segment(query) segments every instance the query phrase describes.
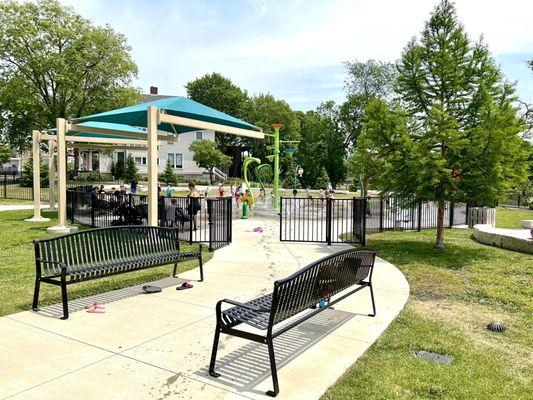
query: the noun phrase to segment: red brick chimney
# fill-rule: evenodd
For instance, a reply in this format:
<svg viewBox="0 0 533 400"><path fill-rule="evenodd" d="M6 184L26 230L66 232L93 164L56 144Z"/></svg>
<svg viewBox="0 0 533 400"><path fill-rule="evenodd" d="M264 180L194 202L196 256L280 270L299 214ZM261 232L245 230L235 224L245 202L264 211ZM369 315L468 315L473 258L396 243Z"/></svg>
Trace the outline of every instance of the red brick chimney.
<svg viewBox="0 0 533 400"><path fill-rule="evenodd" d="M157 95L158 93L158 87L156 86L151 86L150 89L150 95Z"/></svg>

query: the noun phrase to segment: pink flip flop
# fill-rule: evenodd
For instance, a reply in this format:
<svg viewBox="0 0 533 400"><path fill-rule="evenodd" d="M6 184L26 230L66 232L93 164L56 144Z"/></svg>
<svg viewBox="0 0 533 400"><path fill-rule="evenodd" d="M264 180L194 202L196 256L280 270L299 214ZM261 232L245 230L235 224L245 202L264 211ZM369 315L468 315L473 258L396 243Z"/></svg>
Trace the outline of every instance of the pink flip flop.
<svg viewBox="0 0 533 400"><path fill-rule="evenodd" d="M85 309L94 308L92 307L96 308L105 309L105 305L101 303L99 303L95 301L94 301L89 304L90 305L85 306Z"/></svg>
<svg viewBox="0 0 533 400"><path fill-rule="evenodd" d="M106 311L104 307L98 307L102 305L95 304L97 305L93 305L86 309L86 312L91 313L105 313Z"/></svg>

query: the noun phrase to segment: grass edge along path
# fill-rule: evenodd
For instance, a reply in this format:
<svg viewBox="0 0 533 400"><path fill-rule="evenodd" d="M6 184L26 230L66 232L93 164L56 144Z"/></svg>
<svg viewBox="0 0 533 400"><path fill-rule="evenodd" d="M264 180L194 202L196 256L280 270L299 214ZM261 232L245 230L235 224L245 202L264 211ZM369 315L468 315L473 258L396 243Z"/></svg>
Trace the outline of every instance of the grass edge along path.
<svg viewBox="0 0 533 400"><path fill-rule="evenodd" d="M432 250L436 230L425 230L421 232L387 232L367 236L367 247L380 249L379 256L396 265L405 275L411 285L411 294L405 308L382 335L369 349L323 396L322 400L375 399L533 399L533 277L533 256L483 245L474 241L471 236L472 230L454 230L445 231L445 251L438 253ZM524 212L510 209L498 209L497 218L501 227L517 228L520 219L524 219ZM418 358L413 355L414 350L425 350L454 357L451 365L444 365ZM486 330L486 324L493 320L502 320L508 329L503 333L493 333ZM533 212L526 213L526 217L533 220Z"/></svg>
<svg viewBox="0 0 533 400"><path fill-rule="evenodd" d="M56 213L42 211L44 217L52 218L50 222L42 223L35 223L25 222L24 219L32 216L33 212L29 210L22 210L18 211L0 211L0 316L11 314L16 312L30 310L32 300L35 277L35 265L32 240L55 236L46 232L46 227L56 225ZM172 272L172 265L160 267L118 275L81 283L69 286L69 301L91 295L151 281L171 276ZM61 302L59 287L43 284L41 289L39 305L43 306ZM179 264L178 272L182 272L197 267L198 262L193 260ZM204 264L214 255L207 250L207 246L203 246L203 252L202 256ZM190 247L186 244L183 250L187 251ZM197 248L196 244L191 247Z"/></svg>

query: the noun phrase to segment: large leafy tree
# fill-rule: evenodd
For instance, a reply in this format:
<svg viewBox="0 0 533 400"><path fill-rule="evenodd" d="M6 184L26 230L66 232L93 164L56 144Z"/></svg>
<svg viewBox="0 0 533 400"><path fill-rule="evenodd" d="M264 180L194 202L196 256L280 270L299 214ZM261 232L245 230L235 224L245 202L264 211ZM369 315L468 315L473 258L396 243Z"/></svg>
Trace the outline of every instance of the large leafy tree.
<svg viewBox="0 0 533 400"><path fill-rule="evenodd" d="M246 114L246 120L251 123L261 128L267 134L274 134L272 124L277 123L283 124L283 128L279 131L281 140L300 140L300 122L296 114L285 101L276 99L270 94L260 94L253 97L247 102ZM273 145L273 141L270 136L266 136L264 140L252 139L247 139L248 147L254 156L264 160L267 155L273 152L266 147ZM281 176L283 180L287 181L293 178L295 166L291 157L284 151L289 147L296 146L286 144L281 146L281 155L280 162Z"/></svg>
<svg viewBox="0 0 533 400"><path fill-rule="evenodd" d="M230 79L225 77L219 73L215 73L208 74L189 82L185 85L187 96L193 100L235 117L242 118L248 96L247 93L234 84ZM226 152L230 146L236 146L240 145L240 137L220 132L216 132L216 140L219 145L221 151Z"/></svg>
<svg viewBox="0 0 533 400"><path fill-rule="evenodd" d="M297 162L304 170L303 180L305 185L309 187L317 187L317 182L321 177L323 172L327 173L324 168L326 153L324 150L323 138L324 126L328 123L315 111L307 111L309 112L299 114L301 126L301 142L299 145L297 156Z"/></svg>
<svg viewBox="0 0 533 400"><path fill-rule="evenodd" d="M0 128L13 147L24 150L31 143L29 136L32 129L42 129L54 126L56 117L76 117L113 108L132 104L140 100L139 91L130 87L131 81L138 71L131 55L125 37L108 26L96 27L69 8L61 6L57 0L41 0L35 3L7 0L0 3L0 110Z"/></svg>
<svg viewBox="0 0 533 400"><path fill-rule="evenodd" d="M407 44L398 66L399 74L395 87L399 102L390 106L382 100L373 100L368 105L364 132L359 141L358 150L367 153L367 158L376 168L381 188L407 197L414 196L416 200L436 201L438 205L438 223L435 249L444 248L444 214L446 201L465 201L475 205L491 205L509 188L525 178L525 148L519 134L522 127L513 104L513 87L506 82L483 42L470 43L451 1L441 0L426 24L419 42L414 39Z"/></svg>
<svg viewBox="0 0 533 400"><path fill-rule="evenodd" d="M397 75L397 71L394 64L371 59L364 62L360 61L347 62L344 64L347 70L347 76L345 80L345 87L347 95L347 99L339 108L339 119L345 138L344 144L346 148L350 149L355 146L358 137L362 129L365 108L369 101L373 99L380 98L388 99L392 96L393 83Z"/></svg>
<svg viewBox="0 0 533 400"><path fill-rule="evenodd" d="M357 179L362 177L364 181L364 186L367 187L372 177L372 169L368 169L370 165L360 162L358 155L354 150L359 136L362 132L366 107L371 100L380 99L390 100L393 94L393 84L397 74L396 66L391 63L371 59L364 62L356 61L344 63L347 70L347 76L345 80L345 87L347 94L347 99L338 109L338 121L344 136L344 146L348 152L354 153L348 159L348 172Z"/></svg>
<svg viewBox="0 0 533 400"><path fill-rule="evenodd" d="M325 159L323 165L327 172L331 183L334 187L345 180L347 171L345 165L346 147L344 147L342 126L339 122L339 113L338 108L332 100L321 104L317 109L317 113L321 117L322 121L321 127L323 148L322 150L325 154Z"/></svg>
<svg viewBox="0 0 533 400"><path fill-rule="evenodd" d="M221 152L218 148L217 143L209 140L196 140L191 143L189 150L193 152L193 160L202 168L206 168L209 172L211 185L213 182L213 168L215 167L222 168L228 166L231 162L231 158Z"/></svg>
<svg viewBox="0 0 533 400"><path fill-rule="evenodd" d="M12 152L9 146L0 139L0 166L5 163L9 162L10 159L12 155Z"/></svg>

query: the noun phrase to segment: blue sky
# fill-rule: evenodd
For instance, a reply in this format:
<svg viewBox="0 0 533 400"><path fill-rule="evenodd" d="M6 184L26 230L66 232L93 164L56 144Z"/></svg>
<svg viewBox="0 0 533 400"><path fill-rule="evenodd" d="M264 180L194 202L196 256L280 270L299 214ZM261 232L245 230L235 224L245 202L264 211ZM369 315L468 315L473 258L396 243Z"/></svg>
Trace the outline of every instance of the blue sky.
<svg viewBox="0 0 533 400"><path fill-rule="evenodd" d="M214 71L222 73L251 94L268 92L287 101L294 109L305 110L313 108L326 100L343 101L345 71L342 63L349 60L366 60L370 58L389 61L398 59L404 46L412 36L418 35L437 1L433 0L221 0L193 0L59 0L98 25L109 24L117 31L125 34L132 49L133 56L139 67L139 77L134 83L145 91L152 85L158 86L160 94L185 95L184 85L192 79ZM518 94L533 104L533 72L527 68L526 60L533 59L533 1L521 0L458 0L456 4L459 16L471 37L476 39L482 34L509 81L518 81Z"/></svg>

